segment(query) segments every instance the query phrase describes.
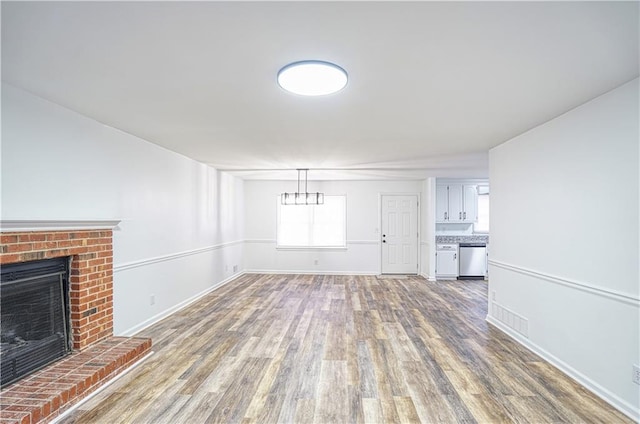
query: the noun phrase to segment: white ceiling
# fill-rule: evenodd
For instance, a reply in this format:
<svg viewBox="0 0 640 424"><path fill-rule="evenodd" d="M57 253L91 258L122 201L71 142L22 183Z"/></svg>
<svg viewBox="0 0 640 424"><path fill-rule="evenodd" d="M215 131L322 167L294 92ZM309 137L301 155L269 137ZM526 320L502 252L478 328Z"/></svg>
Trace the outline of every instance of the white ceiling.
<svg viewBox="0 0 640 424"><path fill-rule="evenodd" d="M264 170L312 167L309 178L422 178L426 176L482 177L487 175L487 150L638 76L639 50L638 2L357 2L2 2L2 77L5 81L109 125L221 169L231 170L245 178L297 177L295 172L276 173ZM286 93L275 83L278 70L287 63L308 59L330 60L349 71L349 84L341 93L317 98L304 98Z"/></svg>

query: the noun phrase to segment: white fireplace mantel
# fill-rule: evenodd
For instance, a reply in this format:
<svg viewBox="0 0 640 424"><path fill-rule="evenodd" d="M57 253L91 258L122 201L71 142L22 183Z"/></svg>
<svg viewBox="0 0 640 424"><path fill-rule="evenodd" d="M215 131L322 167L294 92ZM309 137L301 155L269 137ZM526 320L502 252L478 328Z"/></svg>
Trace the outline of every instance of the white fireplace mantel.
<svg viewBox="0 0 640 424"><path fill-rule="evenodd" d="M86 230L115 229L122 220L0 220L0 232L24 232L47 231Z"/></svg>

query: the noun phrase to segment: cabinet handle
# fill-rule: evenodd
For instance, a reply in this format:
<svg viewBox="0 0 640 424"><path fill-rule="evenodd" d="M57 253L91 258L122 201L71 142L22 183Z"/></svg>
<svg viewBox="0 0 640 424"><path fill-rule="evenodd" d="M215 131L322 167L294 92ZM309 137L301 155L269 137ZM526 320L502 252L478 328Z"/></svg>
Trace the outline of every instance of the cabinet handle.
<svg viewBox="0 0 640 424"><path fill-rule="evenodd" d="M453 260L454 258L454 261L457 257L457 254L454 254Z"/></svg>
<svg viewBox="0 0 640 424"><path fill-rule="evenodd" d="M463 212L463 219L467 220L466 219L466 212Z"/></svg>
<svg viewBox="0 0 640 424"><path fill-rule="evenodd" d="M448 212L445 212L444 215L444 220L445 220L449 219L447 218Z"/></svg>
<svg viewBox="0 0 640 424"><path fill-rule="evenodd" d="M461 221L462 217L462 212L459 212L459 218Z"/></svg>

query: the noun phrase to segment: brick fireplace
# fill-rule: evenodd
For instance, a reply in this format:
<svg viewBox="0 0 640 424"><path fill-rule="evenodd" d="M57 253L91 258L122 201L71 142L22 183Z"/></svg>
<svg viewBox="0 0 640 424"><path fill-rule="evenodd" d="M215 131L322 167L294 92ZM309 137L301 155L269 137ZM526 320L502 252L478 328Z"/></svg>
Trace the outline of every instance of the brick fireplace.
<svg viewBox="0 0 640 424"><path fill-rule="evenodd" d="M31 423L48 421L61 413L142 357L150 350L152 342L148 339L113 337L113 227L94 223L81 225L71 228L38 225L30 229L23 224L10 226L4 220L0 237L0 265L61 257L70 258L69 277L69 304L72 354L2 389L0 393L0 423Z"/></svg>
<svg viewBox="0 0 640 424"><path fill-rule="evenodd" d="M73 349L80 350L113 334L113 263L112 230L94 231L66 231L7 233L0 234L0 265L12 263L59 257L70 257L69 296Z"/></svg>

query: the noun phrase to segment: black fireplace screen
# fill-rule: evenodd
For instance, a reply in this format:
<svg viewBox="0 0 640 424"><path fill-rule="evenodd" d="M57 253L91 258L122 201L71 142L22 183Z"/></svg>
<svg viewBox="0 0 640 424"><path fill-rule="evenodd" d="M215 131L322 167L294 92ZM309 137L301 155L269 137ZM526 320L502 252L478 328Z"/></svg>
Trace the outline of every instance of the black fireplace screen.
<svg viewBox="0 0 640 424"><path fill-rule="evenodd" d="M0 270L1 277L0 284L0 385L7 385L48 364L70 352L68 309L68 257L5 265Z"/></svg>

